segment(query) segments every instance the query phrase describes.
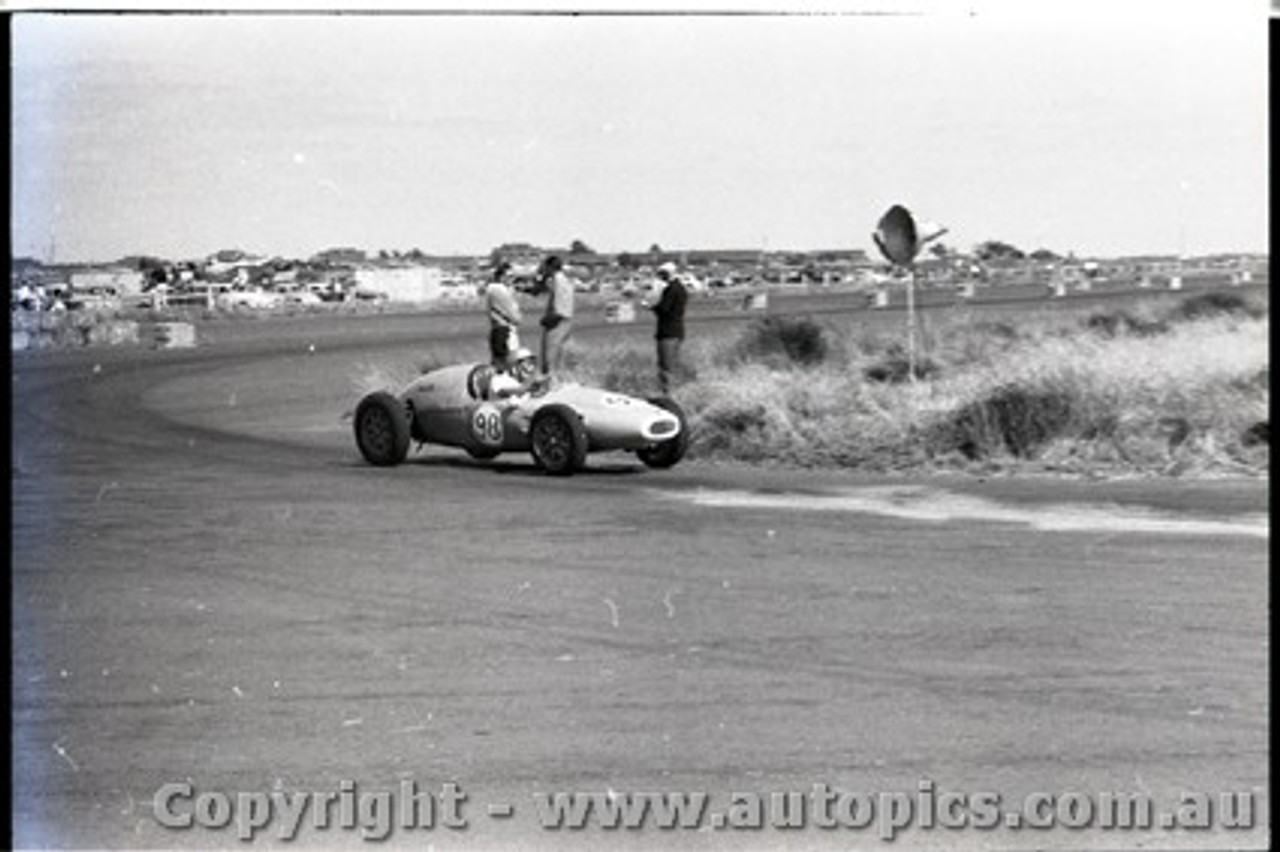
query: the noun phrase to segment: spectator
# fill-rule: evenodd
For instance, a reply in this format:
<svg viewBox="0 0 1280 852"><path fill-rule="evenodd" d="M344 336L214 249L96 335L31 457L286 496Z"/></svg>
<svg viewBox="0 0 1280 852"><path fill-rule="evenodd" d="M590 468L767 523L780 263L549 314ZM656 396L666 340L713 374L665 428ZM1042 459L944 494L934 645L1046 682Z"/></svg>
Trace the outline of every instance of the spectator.
<svg viewBox="0 0 1280 852"><path fill-rule="evenodd" d="M679 277L674 263L666 262L660 266L657 273L658 279L654 287L656 300L651 306L657 321L655 332L659 383L663 394L669 394L673 378L681 368L680 352L685 333L684 317L688 297L687 288Z"/></svg>
<svg viewBox="0 0 1280 852"><path fill-rule="evenodd" d="M29 285L23 284L17 292L12 304L30 311L34 311L40 309L40 301L36 290Z"/></svg>
<svg viewBox="0 0 1280 852"><path fill-rule="evenodd" d="M544 261L540 276L540 289L549 292L546 311L540 322L543 328L541 366L544 375L560 372L563 367L565 348L572 332L575 290L573 283L563 270L563 262L558 255L550 255Z"/></svg>
<svg viewBox="0 0 1280 852"><path fill-rule="evenodd" d="M520 306L506 279L511 267L508 261L500 261L494 268L491 281L486 288L486 301L490 324L489 345L492 365L500 369L506 365L511 354L520 348L519 329L522 319Z"/></svg>

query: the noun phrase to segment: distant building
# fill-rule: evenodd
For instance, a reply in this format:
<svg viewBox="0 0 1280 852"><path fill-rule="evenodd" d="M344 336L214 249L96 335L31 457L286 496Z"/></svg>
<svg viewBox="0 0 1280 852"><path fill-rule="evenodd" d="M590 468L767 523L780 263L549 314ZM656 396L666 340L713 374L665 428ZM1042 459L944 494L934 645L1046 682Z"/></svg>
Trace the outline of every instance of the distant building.
<svg viewBox="0 0 1280 852"><path fill-rule="evenodd" d="M547 254L559 252L563 254L563 250L546 250L528 243L506 243L493 250L489 258L500 258L512 264L516 267L537 267Z"/></svg>
<svg viewBox="0 0 1280 852"><path fill-rule="evenodd" d="M70 277L70 286L74 292L113 292L118 295L125 296L140 294L143 290L146 278L142 272L130 269L95 269L72 273Z"/></svg>
<svg viewBox="0 0 1280 852"><path fill-rule="evenodd" d="M294 267L278 270L271 275L270 282L273 287L296 285L298 282L298 269Z"/></svg>
<svg viewBox="0 0 1280 852"><path fill-rule="evenodd" d="M208 257L205 263L205 270L208 275L215 278L234 277L241 272L262 267L269 263L271 259L264 256L247 254L234 250L224 250Z"/></svg>
<svg viewBox="0 0 1280 852"><path fill-rule="evenodd" d="M357 268L353 272L356 294L374 295L380 294L391 302L425 302L438 300L442 294L443 280L441 269L437 267L413 266L384 267L366 266Z"/></svg>

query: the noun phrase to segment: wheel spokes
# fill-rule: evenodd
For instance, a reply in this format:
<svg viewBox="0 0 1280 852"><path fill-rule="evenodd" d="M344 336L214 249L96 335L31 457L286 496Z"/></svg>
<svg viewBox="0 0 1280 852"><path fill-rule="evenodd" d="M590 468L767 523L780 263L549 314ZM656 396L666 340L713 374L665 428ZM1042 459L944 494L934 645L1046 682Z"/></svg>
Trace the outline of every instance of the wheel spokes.
<svg viewBox="0 0 1280 852"><path fill-rule="evenodd" d="M548 464L553 467L558 467L567 460L569 437L566 426L561 420L549 418L540 423L537 436L540 453Z"/></svg>
<svg viewBox="0 0 1280 852"><path fill-rule="evenodd" d="M366 444L377 454L384 455L390 452L392 442L391 425L385 412L377 408L372 408L365 412L361 425Z"/></svg>

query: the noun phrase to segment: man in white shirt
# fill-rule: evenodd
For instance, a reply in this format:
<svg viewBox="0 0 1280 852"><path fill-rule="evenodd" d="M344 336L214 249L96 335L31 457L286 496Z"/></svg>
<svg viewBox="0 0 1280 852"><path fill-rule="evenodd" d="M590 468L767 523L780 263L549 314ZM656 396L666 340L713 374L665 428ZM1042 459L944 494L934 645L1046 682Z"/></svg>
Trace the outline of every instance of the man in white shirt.
<svg viewBox="0 0 1280 852"><path fill-rule="evenodd" d="M506 364L510 355L520 347L518 330L523 318L518 301L505 279L511 267L510 262L500 261L493 270L492 279L486 290L486 302L490 323L489 344L492 364L500 369Z"/></svg>

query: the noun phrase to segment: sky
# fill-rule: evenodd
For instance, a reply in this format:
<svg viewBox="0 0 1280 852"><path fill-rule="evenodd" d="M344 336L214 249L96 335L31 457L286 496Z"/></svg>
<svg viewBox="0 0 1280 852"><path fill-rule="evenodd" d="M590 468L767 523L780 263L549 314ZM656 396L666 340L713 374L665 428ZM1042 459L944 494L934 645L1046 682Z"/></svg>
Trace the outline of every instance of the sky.
<svg viewBox="0 0 1280 852"><path fill-rule="evenodd" d="M1268 5L1210 2L1120 3L975 2L834 12L834 7L784 7L781 14L688 13L568 14L569 8L462 15L440 13L230 12L195 14L18 12L11 20L11 242L13 254L57 262L109 261L136 254L191 260L226 248L300 259L331 247L482 255L509 241L558 248L578 239L598 251L765 248L769 250L872 249L871 231L893 203L951 229L942 242L966 251L985 239L1085 256L1268 250Z"/></svg>

